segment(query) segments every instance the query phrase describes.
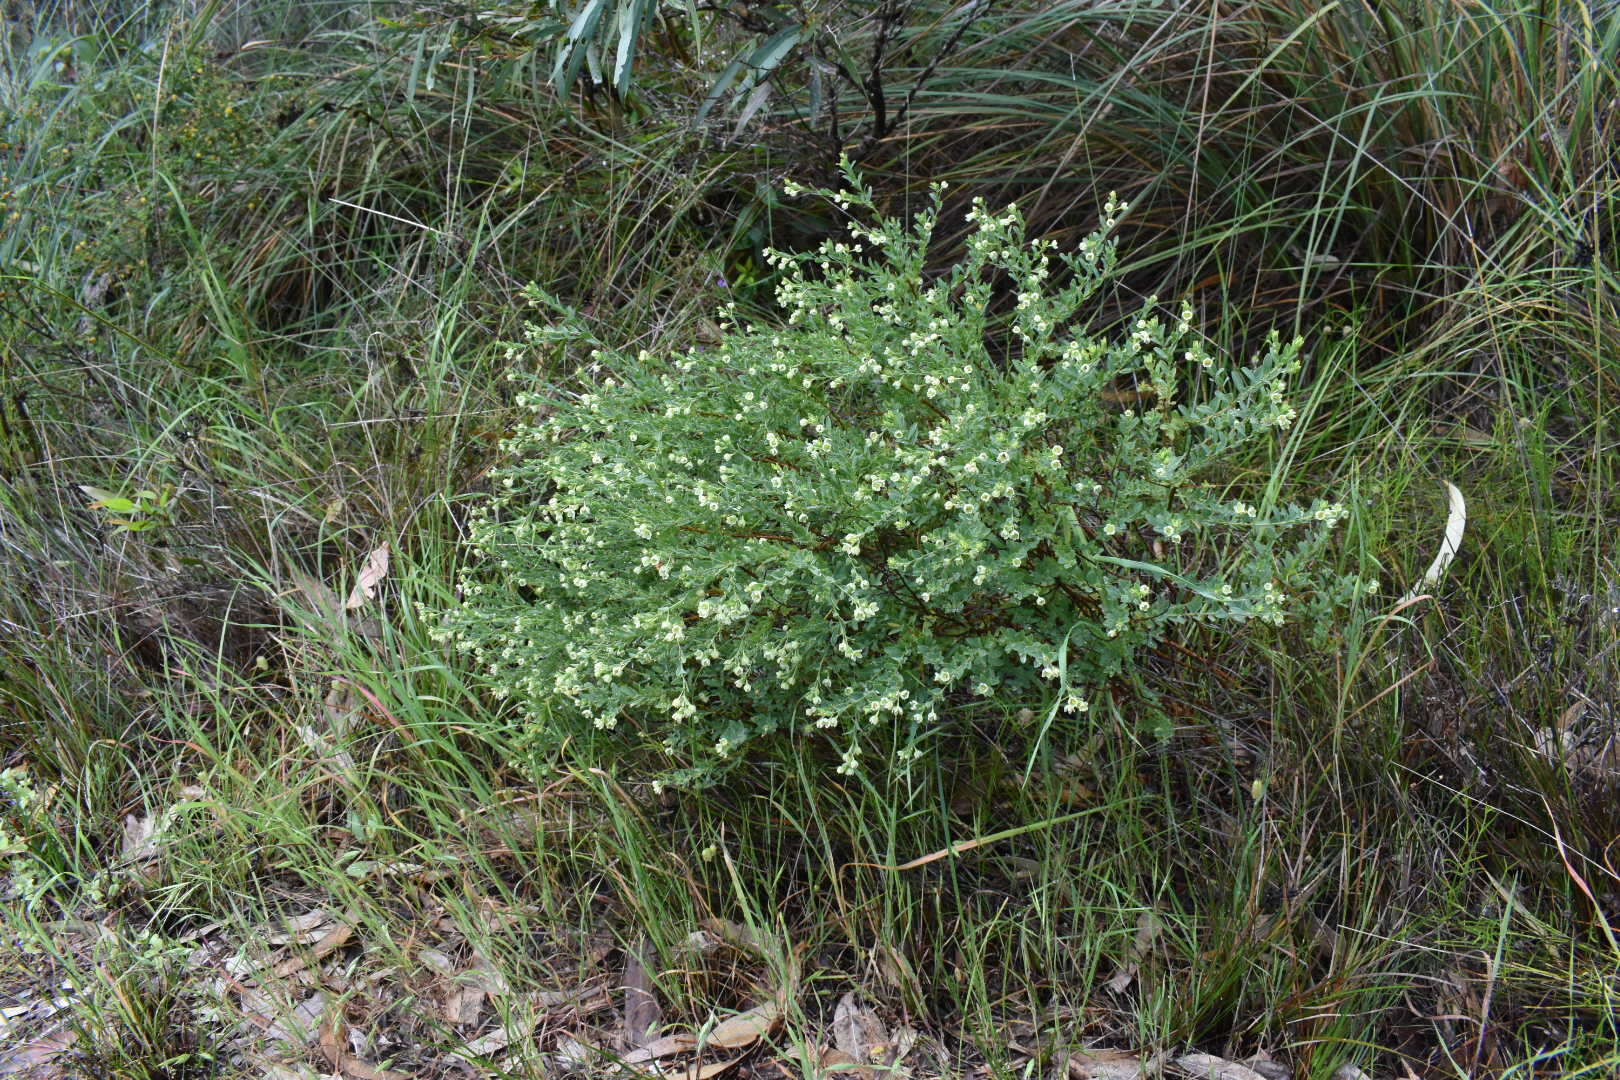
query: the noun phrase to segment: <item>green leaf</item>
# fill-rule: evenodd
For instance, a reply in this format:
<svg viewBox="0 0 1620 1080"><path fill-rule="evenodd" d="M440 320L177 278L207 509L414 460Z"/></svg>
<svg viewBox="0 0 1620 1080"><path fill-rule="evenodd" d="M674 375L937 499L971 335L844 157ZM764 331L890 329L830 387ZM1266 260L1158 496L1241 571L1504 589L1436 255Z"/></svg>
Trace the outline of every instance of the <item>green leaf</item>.
<svg viewBox="0 0 1620 1080"><path fill-rule="evenodd" d="M747 62L747 66L753 69L754 81L759 82L767 78L775 70L798 43L803 33L803 27L795 25L780 31L756 50Z"/></svg>
<svg viewBox="0 0 1620 1080"><path fill-rule="evenodd" d="M732 60L716 80L698 111L696 121L701 122L725 93L733 87L745 72L750 76L746 84L756 86L767 79L797 44L803 35L803 27L796 25L781 30L758 47L744 59Z"/></svg>
<svg viewBox="0 0 1620 1080"><path fill-rule="evenodd" d="M646 24L650 8L649 0L626 0L621 4L618 14L619 37L613 72L613 87L621 96L627 93L630 87L633 63L638 42Z"/></svg>
<svg viewBox="0 0 1620 1080"><path fill-rule="evenodd" d="M696 115L696 122L701 123L713 107L720 99L737 81L746 69L741 58L732 60L716 79Z"/></svg>
<svg viewBox="0 0 1620 1080"><path fill-rule="evenodd" d="M552 80L560 92L567 93L578 75L580 68L586 57L587 47L591 42L607 6L607 0L587 0L570 25L553 67Z"/></svg>
<svg viewBox="0 0 1620 1080"><path fill-rule="evenodd" d="M693 37L693 52L701 53L703 42L702 26L699 17L695 0L683 0L683 6L686 13Z"/></svg>

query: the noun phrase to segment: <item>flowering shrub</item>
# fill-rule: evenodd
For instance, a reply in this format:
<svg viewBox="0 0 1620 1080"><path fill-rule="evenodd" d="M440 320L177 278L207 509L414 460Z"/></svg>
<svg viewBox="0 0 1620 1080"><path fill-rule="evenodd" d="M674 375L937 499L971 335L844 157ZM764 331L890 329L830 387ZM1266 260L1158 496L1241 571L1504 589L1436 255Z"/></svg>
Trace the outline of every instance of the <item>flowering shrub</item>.
<svg viewBox="0 0 1620 1080"><path fill-rule="evenodd" d="M532 344L581 339L593 348L583 388L525 395L536 420L509 440L496 494L475 516L470 539L481 557L463 577L461 605L443 614L439 635L476 659L499 693L518 699L536 736L561 739L574 723L621 731L664 750L678 766L666 780L702 781L749 741L779 730L832 741L848 773L870 749L903 763L918 754L920 741L978 697L1048 704L1047 720L1082 717L1142 650L1182 621L1282 622L1292 611L1326 615L1356 583L1312 571L1342 505L1272 506L1232 497L1203 479L1224 453L1289 425L1296 415L1283 393L1301 344L1276 342L1249 367L1218 361L1191 328L1190 309L1168 325L1147 306L1122 341L1094 340L1073 325L1115 259L1108 233L1124 208L1110 201L1102 229L1062 259L1062 285L1053 285L1053 244L1025 241L1019 213L974 206L964 260L930 283L924 257L940 199L911 226L878 218L852 172L850 193L822 193L855 214L849 242L827 242L815 255L777 255L786 325L742 325L731 311L721 346L668 357L615 351L572 322L530 329ZM1197 371L1211 390L1195 403L1178 403L1178 380ZM1011 314L992 315L992 295L1010 286L1016 301ZM1138 408L1120 408L1106 392L1129 382Z"/></svg>

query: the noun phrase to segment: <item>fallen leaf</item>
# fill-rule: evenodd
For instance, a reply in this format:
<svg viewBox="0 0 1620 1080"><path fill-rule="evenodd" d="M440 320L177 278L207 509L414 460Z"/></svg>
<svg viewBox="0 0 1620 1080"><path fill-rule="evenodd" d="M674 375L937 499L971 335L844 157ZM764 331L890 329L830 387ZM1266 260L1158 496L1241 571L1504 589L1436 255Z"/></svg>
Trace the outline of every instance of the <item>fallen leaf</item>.
<svg viewBox="0 0 1620 1080"><path fill-rule="evenodd" d="M272 1005L270 1011L277 1013L266 1031L267 1038L294 1047L305 1047L314 1042L320 1033L322 1019L328 1010L328 1000L325 994L316 992L283 1014ZM260 1008L261 1013L267 1010Z"/></svg>
<svg viewBox="0 0 1620 1080"><path fill-rule="evenodd" d="M440 950L424 946L417 949L417 959L423 966L441 975L450 975L454 973L455 965L451 957L447 954Z"/></svg>
<svg viewBox="0 0 1620 1080"><path fill-rule="evenodd" d="M299 955L288 958L275 966L271 971L275 976L284 978L307 967L347 943L353 934L353 927L343 923L339 923L312 944L307 955Z"/></svg>
<svg viewBox="0 0 1620 1080"><path fill-rule="evenodd" d="M389 566L390 545L385 542L370 553L344 606L347 611L357 609L375 597L378 584L387 575Z"/></svg>
<svg viewBox="0 0 1620 1080"><path fill-rule="evenodd" d="M160 818L155 815L138 816L134 814L127 814L124 820L123 858L142 877L148 880L154 880L159 874L157 863L161 839Z"/></svg>
<svg viewBox="0 0 1620 1080"><path fill-rule="evenodd" d="M729 1061L689 1066L684 1073L684 1080L708 1080L729 1070L743 1060L739 1057Z"/></svg>
<svg viewBox="0 0 1620 1080"><path fill-rule="evenodd" d="M1440 548L1426 572L1401 600L1401 606L1414 601L1424 589L1434 586L1439 582L1460 548L1467 522L1467 511L1464 496L1458 488L1448 481L1444 481L1449 502L1447 523Z"/></svg>
<svg viewBox="0 0 1620 1080"><path fill-rule="evenodd" d="M887 1065L891 1062L879 1060L889 1048L889 1034L886 1027L876 1013L860 1004L854 991L844 995L836 1005L832 1027L834 1042L837 1049L857 1064L878 1063Z"/></svg>
<svg viewBox="0 0 1620 1080"><path fill-rule="evenodd" d="M1176 1068L1199 1080L1265 1080L1260 1074L1241 1064L1207 1054L1196 1053L1179 1056L1172 1061Z"/></svg>
<svg viewBox="0 0 1620 1080"><path fill-rule="evenodd" d="M1125 960L1104 985L1109 990L1117 994L1124 992L1139 972L1141 963L1150 950L1159 932L1159 922L1151 911L1144 911L1138 916L1137 933Z"/></svg>
<svg viewBox="0 0 1620 1080"><path fill-rule="evenodd" d="M709 1034L707 1045L727 1049L738 1049L749 1046L775 1029L781 1018L781 1007L776 1001L771 1000L743 1012L734 1015L716 1025Z"/></svg>
<svg viewBox="0 0 1620 1080"><path fill-rule="evenodd" d="M45 1078L65 1075L56 1065L57 1058L73 1048L78 1036L76 1031L70 1030L39 1038L0 1056L0 1076L26 1072L32 1077Z"/></svg>
<svg viewBox="0 0 1620 1080"><path fill-rule="evenodd" d="M852 1072L866 1072L870 1070L861 1070L851 1068L860 1064L847 1053L835 1048L821 1048L817 1053L817 1059L816 1063L818 1072L828 1072L836 1069L839 1073Z"/></svg>
<svg viewBox="0 0 1620 1080"><path fill-rule="evenodd" d="M1136 1054L1104 1050L1071 1052L1066 1063L1066 1071L1071 1080L1136 1080L1148 1074L1147 1065Z"/></svg>
<svg viewBox="0 0 1620 1080"><path fill-rule="evenodd" d="M453 990L447 996L441 1011L442 1018L449 1024L462 1027L470 1027L477 1024L481 1016L485 992L475 987L468 986Z"/></svg>
<svg viewBox="0 0 1620 1080"><path fill-rule="evenodd" d="M414 1080L407 1074L371 1065L352 1053L346 1044L348 1034L347 1025L338 1009L334 1009L328 1012L327 1020L322 1024L318 1040L321 1053L337 1071L357 1080Z"/></svg>
<svg viewBox="0 0 1620 1080"><path fill-rule="evenodd" d="M262 939L269 944L280 946L291 943L306 944L315 940L328 931L334 920L324 909L317 908L300 915L286 917L278 921L276 928L262 932Z"/></svg>
<svg viewBox="0 0 1620 1080"><path fill-rule="evenodd" d="M686 1033L677 1033L660 1037L649 1042L644 1046L628 1053L622 1059L625 1064L639 1064L695 1049L699 1043L696 1037Z"/></svg>
<svg viewBox="0 0 1620 1080"><path fill-rule="evenodd" d="M555 1056L566 1072L586 1068L593 1062L600 1052L594 1045L572 1036L564 1036L558 1043Z"/></svg>
<svg viewBox="0 0 1620 1080"><path fill-rule="evenodd" d="M634 947L627 951L621 984L625 996L622 1010L625 1046L632 1049L645 1045L661 1022L661 1011L647 964L652 954L651 942L644 936Z"/></svg>

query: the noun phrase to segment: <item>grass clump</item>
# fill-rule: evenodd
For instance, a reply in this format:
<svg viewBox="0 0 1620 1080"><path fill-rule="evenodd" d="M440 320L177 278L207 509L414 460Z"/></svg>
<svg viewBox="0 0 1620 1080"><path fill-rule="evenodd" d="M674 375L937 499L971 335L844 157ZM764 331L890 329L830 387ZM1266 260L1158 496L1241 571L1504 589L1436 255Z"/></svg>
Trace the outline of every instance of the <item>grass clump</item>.
<svg viewBox="0 0 1620 1080"><path fill-rule="evenodd" d="M1051 242L1027 242L1015 207L998 216L975 203L966 257L931 283L923 279L939 199L912 227L884 218L808 255L772 257L789 269L778 295L786 326L732 324L720 347L670 358L594 347L582 392L557 387L526 399L539 419L512 438L494 497L471 529L483 562L465 574L463 604L447 613L440 637L476 659L500 693L520 700L534 735L561 742L574 721L609 730L624 724L682 764L673 778L696 781L750 740L780 730L826 736L850 774L870 743L903 762L975 697L1057 702L1046 720L1089 712L1092 698L1135 674L1135 656L1181 623L1325 618L1359 583L1320 573L1317 560L1342 504L1252 506L1206 480L1233 449L1294 422L1284 389L1302 343L1279 343L1249 367L1217 362L1190 326L1191 310L1169 327L1147 307L1118 343L1087 336L1078 320L1114 261L1114 245L1100 232L1054 263ZM1181 365L1203 370L1211 389L1199 401L1178 404ZM1120 379L1141 386L1138 408L1110 406L1106 395ZM850 193L822 193L853 211L873 208L852 169ZM533 328L536 344L588 333L566 326ZM1014 300L1010 315L995 316L998 294ZM1104 228L1124 209L1110 202Z"/></svg>

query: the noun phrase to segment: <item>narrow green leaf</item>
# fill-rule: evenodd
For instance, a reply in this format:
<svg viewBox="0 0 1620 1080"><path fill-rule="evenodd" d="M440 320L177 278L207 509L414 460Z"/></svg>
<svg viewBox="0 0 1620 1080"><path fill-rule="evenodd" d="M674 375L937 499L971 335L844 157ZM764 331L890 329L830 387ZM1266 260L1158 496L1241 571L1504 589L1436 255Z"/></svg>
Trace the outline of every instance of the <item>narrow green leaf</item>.
<svg viewBox="0 0 1620 1080"><path fill-rule="evenodd" d="M553 68L552 81L564 94L571 88L586 57L588 44L594 35L607 6L607 0L588 0L572 21L558 54Z"/></svg>
<svg viewBox="0 0 1620 1080"><path fill-rule="evenodd" d="M684 9L687 15L693 38L693 53L701 53L703 42L702 28L695 0L683 0Z"/></svg>
<svg viewBox="0 0 1620 1080"><path fill-rule="evenodd" d="M81 491L92 498L99 505L118 497L115 493L87 484L82 484L78 486Z"/></svg>
<svg viewBox="0 0 1620 1080"><path fill-rule="evenodd" d="M746 69L743 60L739 58L728 64L715 81L696 115L696 122L701 123L712 108L720 99L737 81Z"/></svg>
<svg viewBox="0 0 1620 1080"><path fill-rule="evenodd" d="M621 96L628 92L630 86L634 59L638 42L646 24L649 7L648 0L624 0L618 11L618 44L613 71L613 87Z"/></svg>
<svg viewBox="0 0 1620 1080"><path fill-rule="evenodd" d="M751 68L756 82L762 81L769 76L798 43L802 36L803 28L795 25L778 32L755 51L746 63Z"/></svg>

